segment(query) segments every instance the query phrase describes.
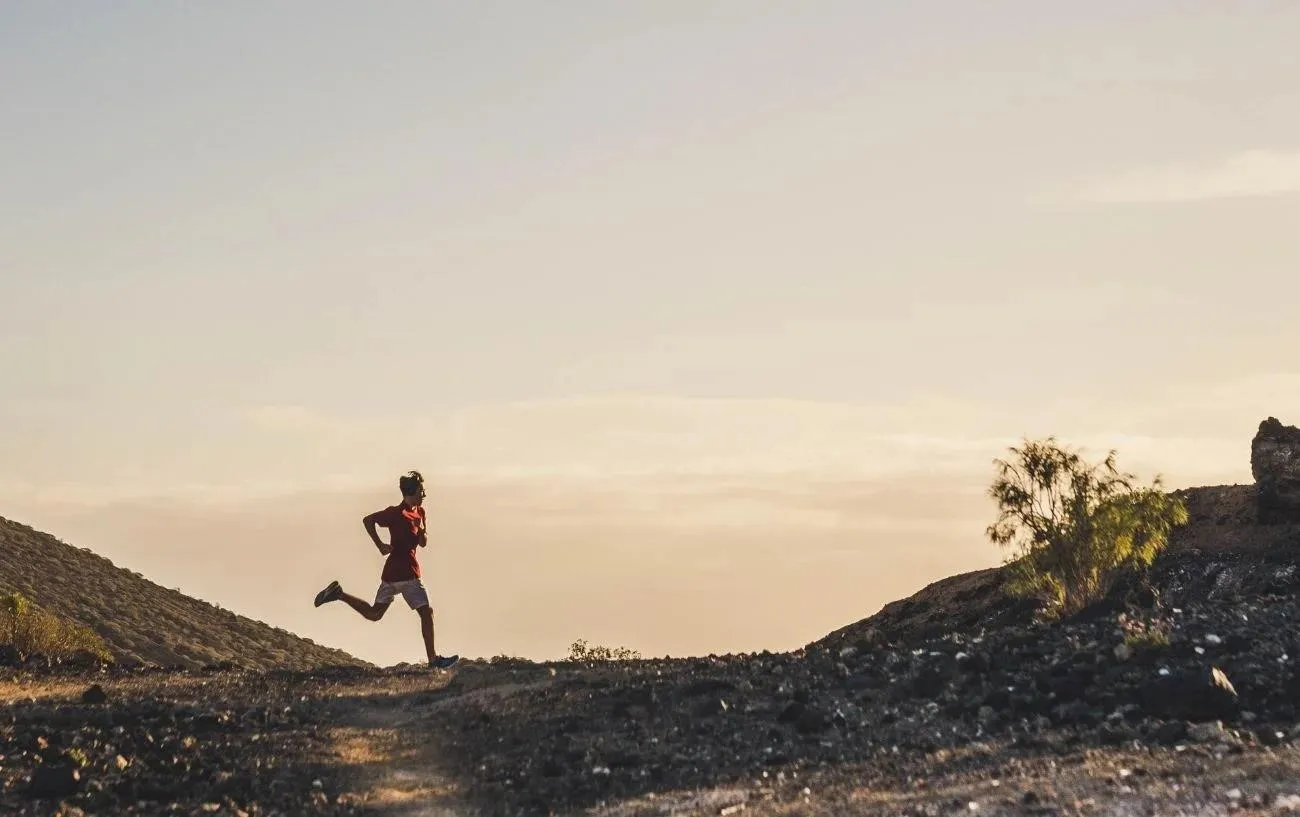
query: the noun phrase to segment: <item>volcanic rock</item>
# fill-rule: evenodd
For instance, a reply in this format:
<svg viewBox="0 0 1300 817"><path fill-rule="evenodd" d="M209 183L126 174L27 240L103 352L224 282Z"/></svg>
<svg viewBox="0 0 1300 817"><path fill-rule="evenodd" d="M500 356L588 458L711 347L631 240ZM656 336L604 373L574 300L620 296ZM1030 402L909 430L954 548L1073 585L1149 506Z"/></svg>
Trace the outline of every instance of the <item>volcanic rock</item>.
<svg viewBox="0 0 1300 817"><path fill-rule="evenodd" d="M107 694L99 684L94 684L87 688L82 695L82 702L89 704L101 704L107 701Z"/></svg>
<svg viewBox="0 0 1300 817"><path fill-rule="evenodd" d="M1257 520L1262 524L1295 523L1300 521L1300 428L1284 425L1276 418L1270 417L1261 422L1251 445L1251 470L1256 483Z"/></svg>
<svg viewBox="0 0 1300 817"><path fill-rule="evenodd" d="M78 790L81 781L79 771L70 765L62 764L52 765L44 764L36 767L32 775L28 790L28 796L37 799L51 799L62 798L72 795Z"/></svg>

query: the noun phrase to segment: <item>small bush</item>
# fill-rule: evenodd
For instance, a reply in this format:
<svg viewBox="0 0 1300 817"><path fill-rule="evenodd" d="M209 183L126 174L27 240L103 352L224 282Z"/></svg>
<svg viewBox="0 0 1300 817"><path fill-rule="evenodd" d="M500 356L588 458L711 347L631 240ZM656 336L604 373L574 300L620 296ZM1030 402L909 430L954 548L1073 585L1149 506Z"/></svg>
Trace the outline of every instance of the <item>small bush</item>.
<svg viewBox="0 0 1300 817"><path fill-rule="evenodd" d="M34 655L63 658L83 651L106 661L113 659L103 640L94 631L39 609L18 592L0 596L0 645L11 645L22 660Z"/></svg>
<svg viewBox="0 0 1300 817"><path fill-rule="evenodd" d="M568 660L577 662L590 661L636 660L641 658L639 652L623 647L613 648L590 645L583 639L579 639L571 645Z"/></svg>
<svg viewBox="0 0 1300 817"><path fill-rule="evenodd" d="M1119 629L1123 635L1123 642L1136 651L1163 648L1170 645L1169 635L1171 628L1171 623L1168 618L1155 616L1141 617L1123 613L1118 618Z"/></svg>
<svg viewBox="0 0 1300 817"><path fill-rule="evenodd" d="M994 460L999 472L988 493L998 503L999 517L986 531L995 544L1017 548L1010 569L1009 589L1015 595L1040 597L1051 614L1070 614L1107 595L1121 569L1147 567L1164 548L1173 528L1186 522L1189 515L1181 499L1164 492L1158 476L1150 487L1137 486L1134 476L1117 471L1114 450L1098 465L1089 465L1075 452L1061 447L1050 437L1044 442L1027 442L1023 448L1011 448L1014 461Z"/></svg>

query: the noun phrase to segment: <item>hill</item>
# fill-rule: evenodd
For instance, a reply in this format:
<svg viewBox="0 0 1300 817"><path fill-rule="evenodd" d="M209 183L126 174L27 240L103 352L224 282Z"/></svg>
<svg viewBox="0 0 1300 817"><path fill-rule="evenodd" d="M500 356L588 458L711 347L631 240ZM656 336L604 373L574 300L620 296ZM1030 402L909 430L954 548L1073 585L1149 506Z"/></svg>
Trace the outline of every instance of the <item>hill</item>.
<svg viewBox="0 0 1300 817"><path fill-rule="evenodd" d="M1190 520L1173 532L1166 550L1151 567L1149 578L1166 604L1184 604L1196 599L1287 591L1289 566L1300 556L1300 506L1292 507L1290 515L1277 512L1274 483L1292 484L1300 473L1300 431L1270 418L1262 422L1251 446L1251 462L1257 483L1193 487L1171 491L1186 503ZM884 643L906 644L954 633L967 634L1029 623L1036 611L1034 603L1010 598L1002 589L1002 568L994 567L943 578L902 599L887 604L874 615L841 628L808 646L836 649L855 644ZM1131 584L1120 584L1102 609L1116 609L1144 589ZM1273 462L1269 461L1272 452L1280 452Z"/></svg>
<svg viewBox="0 0 1300 817"><path fill-rule="evenodd" d="M42 609L98 632L118 662L197 668L207 665L229 663L255 669L291 668L303 669L324 665L365 665L360 660L340 650L325 647L276 627L242 616L159 585L84 548L77 548L15 521L0 517L0 592L20 592Z"/></svg>
<svg viewBox="0 0 1300 817"><path fill-rule="evenodd" d="M951 576L931 583L910 596L886 604L874 615L839 629L809 646L837 647L864 641L908 643L949 633L966 633L1028 623L1036 611L1034 602L1013 599L1002 590L1002 568L994 567ZM1175 530L1166 551L1151 568L1155 577L1174 572L1191 572L1213 583L1215 566L1244 562L1246 554L1286 556L1287 545L1300 535L1300 527L1292 525L1258 525L1254 518L1254 485L1226 485L1183 489L1172 492L1183 499L1189 510L1189 523ZM1182 589L1182 594L1213 590L1199 581ZM1181 597L1178 588L1166 587L1166 601ZM1120 591L1133 590L1121 584Z"/></svg>

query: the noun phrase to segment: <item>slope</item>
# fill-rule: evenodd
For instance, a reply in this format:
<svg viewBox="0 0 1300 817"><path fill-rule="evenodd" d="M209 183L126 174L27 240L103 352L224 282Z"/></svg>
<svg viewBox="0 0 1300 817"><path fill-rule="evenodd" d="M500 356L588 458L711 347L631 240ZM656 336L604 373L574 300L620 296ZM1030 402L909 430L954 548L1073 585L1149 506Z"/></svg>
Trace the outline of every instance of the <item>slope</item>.
<svg viewBox="0 0 1300 817"><path fill-rule="evenodd" d="M1176 529L1164 554L1152 565L1152 573L1166 600L1174 602L1194 595L1237 591L1266 592L1274 579L1272 567L1296 555L1295 545L1300 541L1300 526L1289 524L1258 525L1255 514L1255 484L1194 487L1173 491L1188 505L1189 523ZM876 614L841 628L807 646L836 649L864 642L909 643L953 633L970 633L1029 622L1036 608L1032 602L1011 599L1002 589L1002 568L995 567L951 576L929 584L912 595L884 605ZM1122 586L1117 589L1117 596L1134 589Z"/></svg>
<svg viewBox="0 0 1300 817"><path fill-rule="evenodd" d="M75 547L25 525L0 517L0 592L20 592L42 608L95 630L105 641L118 661L194 668L227 662L255 669L287 668L304 669L322 665L366 665L351 655L185 595L159 585L84 548Z"/></svg>

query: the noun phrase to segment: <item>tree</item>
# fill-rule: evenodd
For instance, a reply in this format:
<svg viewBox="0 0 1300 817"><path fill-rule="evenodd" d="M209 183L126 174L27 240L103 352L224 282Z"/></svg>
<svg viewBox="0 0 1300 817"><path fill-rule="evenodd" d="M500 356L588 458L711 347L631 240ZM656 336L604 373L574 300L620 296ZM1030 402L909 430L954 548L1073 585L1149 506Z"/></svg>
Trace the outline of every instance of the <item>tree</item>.
<svg viewBox="0 0 1300 817"><path fill-rule="evenodd" d="M1189 516L1182 500L1163 491L1159 475L1148 488L1137 484L1136 476L1118 471L1113 449L1100 464L1088 464L1078 452L1059 445L1054 436L1008 449L1015 456L1009 460L994 459L997 475L988 492L997 503L1000 517L986 531L993 543L1016 551L1009 565L1009 589L1016 595L1039 596L1056 614L1070 614L1105 596L1122 569L1147 567L1166 546L1172 529L1186 522Z"/></svg>

